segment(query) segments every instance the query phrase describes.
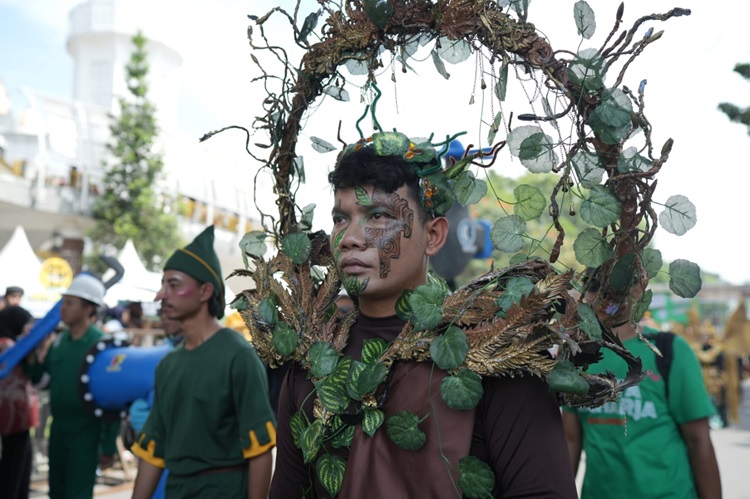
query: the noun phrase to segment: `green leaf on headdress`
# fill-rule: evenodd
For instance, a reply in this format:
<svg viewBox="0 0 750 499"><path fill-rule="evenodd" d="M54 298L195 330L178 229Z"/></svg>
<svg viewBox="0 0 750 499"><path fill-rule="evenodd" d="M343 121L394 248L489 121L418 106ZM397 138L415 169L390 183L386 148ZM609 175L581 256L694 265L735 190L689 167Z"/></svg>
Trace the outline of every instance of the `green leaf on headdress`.
<svg viewBox="0 0 750 499"><path fill-rule="evenodd" d="M454 201L454 195L452 187L449 184L445 175L442 171L427 176L424 180L429 183L431 188L435 189L433 196L427 197L423 192L421 202L426 211L434 213L438 216L444 216L453 205Z"/></svg>
<svg viewBox="0 0 750 499"><path fill-rule="evenodd" d="M348 405L349 401L349 397L347 393L347 378L352 365L352 359L349 357L341 357L338 362L336 367L333 372L314 385L319 399L324 408L334 412L342 412Z"/></svg>
<svg viewBox="0 0 750 499"><path fill-rule="evenodd" d="M615 263L609 276L609 283L614 291L624 291L630 288L637 276L635 267L636 261L636 255L633 253L629 253L624 255Z"/></svg>
<svg viewBox="0 0 750 499"><path fill-rule="evenodd" d="M635 147L629 147L621 152L617 160L617 168L619 172L624 173L635 171L636 172L646 172L651 169L652 163L650 160L638 154L638 149Z"/></svg>
<svg viewBox="0 0 750 499"><path fill-rule="evenodd" d="M673 195L667 199L664 210L659 216L659 221L664 228L670 233L680 236L684 234L693 227L694 227L697 221L696 209L694 204L686 197L682 195Z"/></svg>
<svg viewBox="0 0 750 499"><path fill-rule="evenodd" d="M700 274L700 267L696 264L687 260L679 259L670 263L669 268L670 277L669 284L670 290L679 296L685 298L692 298L699 292L702 286L702 280Z"/></svg>
<svg viewBox="0 0 750 499"><path fill-rule="evenodd" d="M348 375L346 389L349 396L355 400L361 400L362 397L374 391L384 380L387 374L387 368L383 363L367 364L354 360Z"/></svg>
<svg viewBox="0 0 750 499"><path fill-rule="evenodd" d="M510 253L514 253L520 250L524 246L523 235L526 230L526 224L518 215L510 215L505 217L498 219L493 226L490 233L490 237L496 249Z"/></svg>
<svg viewBox="0 0 750 499"><path fill-rule="evenodd" d="M242 251L243 259L246 267L248 266L247 255L254 257L262 257L267 250L267 245L263 242L268 235L263 231L250 231L241 238L239 245Z"/></svg>
<svg viewBox="0 0 750 499"><path fill-rule="evenodd" d="M317 152L322 153L330 152L336 150L336 147L324 140L314 136L310 138L312 144L312 148Z"/></svg>
<svg viewBox="0 0 750 499"><path fill-rule="evenodd" d="M568 64L568 76L572 82L581 86L586 90L592 91L596 91L604 86L605 68L605 61L601 56L599 50L592 48L588 48L578 52L572 61Z"/></svg>
<svg viewBox="0 0 750 499"><path fill-rule="evenodd" d="M405 135L399 132L381 132L373 135L372 146L378 156L396 155L404 155L409 148L410 142L409 138Z"/></svg>
<svg viewBox="0 0 750 499"><path fill-rule="evenodd" d="M511 154L518 157L526 168L533 173L549 173L557 163L558 159L552 139L544 133L539 126L527 125L515 128L509 133L507 141Z"/></svg>
<svg viewBox="0 0 750 499"><path fill-rule="evenodd" d="M277 323L279 318L278 315L278 310L275 302L273 298L270 297L262 299L258 306L258 314L263 321L269 324L273 325Z"/></svg>
<svg viewBox="0 0 750 499"><path fill-rule="evenodd" d="M641 256L642 263L650 279L656 276L661 269L663 264L662 254L659 250L651 248L645 248Z"/></svg>
<svg viewBox="0 0 750 499"><path fill-rule="evenodd" d="M415 146L413 150L414 156L408 159L413 162L424 163L430 163L436 158L437 154L433 145L429 142L421 142L419 143L415 143Z"/></svg>
<svg viewBox="0 0 750 499"><path fill-rule="evenodd" d="M587 267L599 267L609 259L613 254L613 249L607 240L602 236L600 231L594 228L590 228L581 232L576 239L574 243L574 252L578 262Z"/></svg>
<svg viewBox="0 0 750 499"><path fill-rule="evenodd" d="M596 29L595 15L593 10L585 0L578 0L574 6L574 18L578 32L584 39L590 39L593 35Z"/></svg>
<svg viewBox="0 0 750 499"><path fill-rule="evenodd" d="M277 352L282 356L287 356L292 354L296 348L298 343L298 339L296 331L285 322L277 322L273 330L272 342Z"/></svg>
<svg viewBox="0 0 750 499"><path fill-rule="evenodd" d="M349 102L350 100L349 94L343 87L333 86L329 86L324 89L323 92L338 101L345 102Z"/></svg>
<svg viewBox="0 0 750 499"><path fill-rule="evenodd" d="M308 359L310 363L310 373L316 377L322 377L332 373L337 364L339 356L339 352L333 348L330 343L323 341L318 341L312 344L308 352Z"/></svg>
<svg viewBox="0 0 750 499"><path fill-rule="evenodd" d="M381 29L385 28L386 25L393 13L393 8L387 0L364 0L363 3L364 10L371 22Z"/></svg>
<svg viewBox="0 0 750 499"><path fill-rule="evenodd" d="M355 185L355 192L357 199L357 203L361 206L366 207L372 205L372 200L367 190L363 186Z"/></svg>
<svg viewBox="0 0 750 499"><path fill-rule="evenodd" d="M324 431L322 419L315 419L310 425L303 429L300 438L300 446L303 456L303 460L305 464L308 464L314 460L318 453L323 441L323 437Z"/></svg>
<svg viewBox="0 0 750 499"><path fill-rule="evenodd" d="M572 164L576 171L579 180L582 186L589 189L593 188L593 186L601 184L605 171L600 160L599 156L595 153L580 150L572 157Z"/></svg>
<svg viewBox="0 0 750 499"><path fill-rule="evenodd" d="M311 203L302 208L302 215L299 224L300 230L304 231L308 231L312 229L314 210L316 206L315 204Z"/></svg>
<svg viewBox="0 0 750 499"><path fill-rule="evenodd" d="M331 439L331 445L335 448L346 448L351 446L355 432L355 426L344 424L339 416L334 416L332 419L332 428L333 436Z"/></svg>
<svg viewBox="0 0 750 499"><path fill-rule="evenodd" d="M324 453L318 460L316 464L316 471L317 477L320 483L330 495L335 498L339 491L343 481L344 474L346 467L346 462L343 458Z"/></svg>
<svg viewBox="0 0 750 499"><path fill-rule="evenodd" d="M416 450L422 447L426 440L426 436L424 432L418 428L419 423L419 419L416 414L406 411L401 411L388 418L386 426L388 436L398 447L404 450Z"/></svg>
<svg viewBox="0 0 750 499"><path fill-rule="evenodd" d="M438 50L440 57L447 62L453 64L457 64L468 59L471 54L471 45L463 39L453 40L446 37L439 37L439 43L440 47Z"/></svg>
<svg viewBox="0 0 750 499"><path fill-rule="evenodd" d="M653 296L653 292L651 290L647 290L642 293L642 295L634 305L631 311L631 320L637 324L643 317L650 307Z"/></svg>
<svg viewBox="0 0 750 499"><path fill-rule="evenodd" d="M491 497L495 484L495 477L494 473L488 464L473 456L467 456L459 460L459 469L461 474L458 481L459 486L467 499L484 499Z"/></svg>
<svg viewBox="0 0 750 499"><path fill-rule="evenodd" d="M456 369L462 365L468 352L468 343L465 333L459 328L455 326L450 326L444 333L433 340L430 346L430 355L434 362L442 369L447 370Z"/></svg>
<svg viewBox="0 0 750 499"><path fill-rule="evenodd" d="M502 111L499 111L495 116L493 122L490 126L490 129L488 133L488 142L493 143L495 139L496 135L500 128L500 124L502 121Z"/></svg>
<svg viewBox="0 0 750 499"><path fill-rule="evenodd" d="M286 235L282 241L282 252L296 264L302 264L308 260L312 247L310 240L307 234L299 232Z"/></svg>
<svg viewBox="0 0 750 499"><path fill-rule="evenodd" d="M413 312L412 321L415 331L429 330L438 325L442 321L443 305L446 295L442 288L435 284L429 283L417 287L409 297L410 306Z"/></svg>
<svg viewBox="0 0 750 499"><path fill-rule="evenodd" d="M529 185L524 184L517 186L514 190L514 194L516 198L516 203L514 207L514 213L525 221L532 220L540 217L546 208L546 199L539 188Z"/></svg>
<svg viewBox="0 0 750 499"><path fill-rule="evenodd" d="M450 74L446 70L445 66L436 49L431 50L431 56L434 64L439 74L443 76L446 80L450 78Z"/></svg>
<svg viewBox="0 0 750 499"><path fill-rule="evenodd" d="M501 68L499 73L498 80L494 88L495 94L500 102L504 101L506 97L507 90L508 76L508 72L509 64L504 63ZM495 121L499 126L499 121L496 115ZM488 141L493 143L493 140Z"/></svg>
<svg viewBox="0 0 750 499"><path fill-rule="evenodd" d="M589 389L589 384L582 378L572 362L564 360L558 362L548 375L547 380L550 390L554 392L561 392L579 394L586 394Z"/></svg>
<svg viewBox="0 0 750 499"><path fill-rule="evenodd" d="M441 383L441 397L450 408L457 410L468 410L476 406L479 402L483 394L482 380L480 375L469 369L462 369L454 375L445 377Z"/></svg>
<svg viewBox="0 0 750 499"><path fill-rule="evenodd" d="M466 170L458 175L455 181L453 187L456 198L461 205L466 206L477 203L484 197L487 192L487 184L483 180L475 178L474 174L470 171Z"/></svg>
<svg viewBox="0 0 750 499"><path fill-rule="evenodd" d="M409 289L405 289L401 294L396 304L396 313L398 317L402 320L406 321L410 320L412 313L411 305L410 304L409 299L414 290Z"/></svg>
<svg viewBox="0 0 750 499"><path fill-rule="evenodd" d="M364 412L362 424L362 431L371 437L374 436L375 432L381 427L383 423L385 418L384 414L381 410L373 409L365 409Z"/></svg>
<svg viewBox="0 0 750 499"><path fill-rule="evenodd" d="M579 303L577 311L580 319L579 323L579 327L591 340L600 340L602 337L602 331L596 313L590 305L585 303Z"/></svg>
<svg viewBox="0 0 750 499"><path fill-rule="evenodd" d="M300 444L301 438L302 433L305 428L305 423L303 417L303 411L301 410L294 413L289 422L291 433L295 447L300 448Z"/></svg>
<svg viewBox="0 0 750 499"><path fill-rule="evenodd" d="M363 341L363 345L361 358L363 363L369 364L373 364L377 362L388 347L388 343L384 340L380 338L374 338L372 339L367 339Z"/></svg>
<svg viewBox="0 0 750 499"><path fill-rule="evenodd" d="M597 227L606 227L619 219L621 212L621 203L617 196L606 186L597 185L592 188L588 198L581 203L581 216L584 221Z"/></svg>
<svg viewBox="0 0 750 499"><path fill-rule="evenodd" d="M507 311L513 304L519 303L523 297L528 295L534 288L534 283L527 277L513 277L506 282L503 292L497 299L496 302L497 306L503 311Z"/></svg>
<svg viewBox="0 0 750 499"><path fill-rule="evenodd" d="M623 91L618 88L605 90L602 94L602 99L600 103L593 111L590 115L589 124L600 140L606 144L617 144L626 138L633 128L632 119L631 120L633 109L631 100Z"/></svg>

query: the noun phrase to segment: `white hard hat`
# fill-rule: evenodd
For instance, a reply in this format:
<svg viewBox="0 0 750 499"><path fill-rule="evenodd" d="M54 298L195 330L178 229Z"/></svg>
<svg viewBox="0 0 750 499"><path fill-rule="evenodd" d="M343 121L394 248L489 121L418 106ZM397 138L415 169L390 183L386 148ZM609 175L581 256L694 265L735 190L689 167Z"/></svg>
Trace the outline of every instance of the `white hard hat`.
<svg viewBox="0 0 750 499"><path fill-rule="evenodd" d="M62 294L65 295L78 297L93 303L99 306L103 306L104 302L105 289L104 286L100 280L88 274L78 274L72 281L70 287Z"/></svg>

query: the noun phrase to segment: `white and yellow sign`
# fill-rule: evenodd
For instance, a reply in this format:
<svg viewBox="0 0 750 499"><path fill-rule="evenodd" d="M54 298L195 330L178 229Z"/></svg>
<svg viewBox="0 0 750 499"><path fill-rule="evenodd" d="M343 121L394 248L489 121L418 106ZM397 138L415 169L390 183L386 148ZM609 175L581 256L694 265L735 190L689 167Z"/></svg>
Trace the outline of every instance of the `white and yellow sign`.
<svg viewBox="0 0 750 499"><path fill-rule="evenodd" d="M39 276L40 281L46 288L61 289L59 288L67 289L71 284L73 277L73 270L67 261L59 257L50 257L43 261Z"/></svg>

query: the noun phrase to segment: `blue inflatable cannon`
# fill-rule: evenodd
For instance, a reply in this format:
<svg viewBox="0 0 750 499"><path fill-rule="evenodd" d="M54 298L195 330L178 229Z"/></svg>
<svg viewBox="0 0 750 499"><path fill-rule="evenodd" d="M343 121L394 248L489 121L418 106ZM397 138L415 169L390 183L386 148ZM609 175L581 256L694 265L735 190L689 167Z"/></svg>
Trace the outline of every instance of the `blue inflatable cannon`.
<svg viewBox="0 0 750 499"><path fill-rule="evenodd" d="M157 365L172 348L168 343L153 347L135 347L116 339L103 339L89 350L82 365L80 375L80 391L84 402L96 417L111 420L118 420L127 416L128 408L133 401L140 398L151 401L153 395L155 372Z"/></svg>

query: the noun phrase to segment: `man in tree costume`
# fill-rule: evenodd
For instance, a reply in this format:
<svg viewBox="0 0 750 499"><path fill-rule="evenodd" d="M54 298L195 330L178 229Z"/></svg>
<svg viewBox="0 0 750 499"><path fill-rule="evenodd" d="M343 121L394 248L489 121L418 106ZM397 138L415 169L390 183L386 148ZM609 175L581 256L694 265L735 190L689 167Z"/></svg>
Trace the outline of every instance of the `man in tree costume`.
<svg viewBox="0 0 750 499"><path fill-rule="evenodd" d="M186 339L159 362L155 377L155 396L150 414L132 449L141 460L134 489L133 498L151 498L165 467L169 469L166 490L167 497L210 497L259 499L267 496L272 464L271 450L275 444L275 421L269 404L265 370L251 345L236 331L221 327L218 321L224 314L224 287L218 258L213 248L214 233L211 225L186 247L176 251L165 263L161 289L156 297L168 319L179 320Z"/></svg>

